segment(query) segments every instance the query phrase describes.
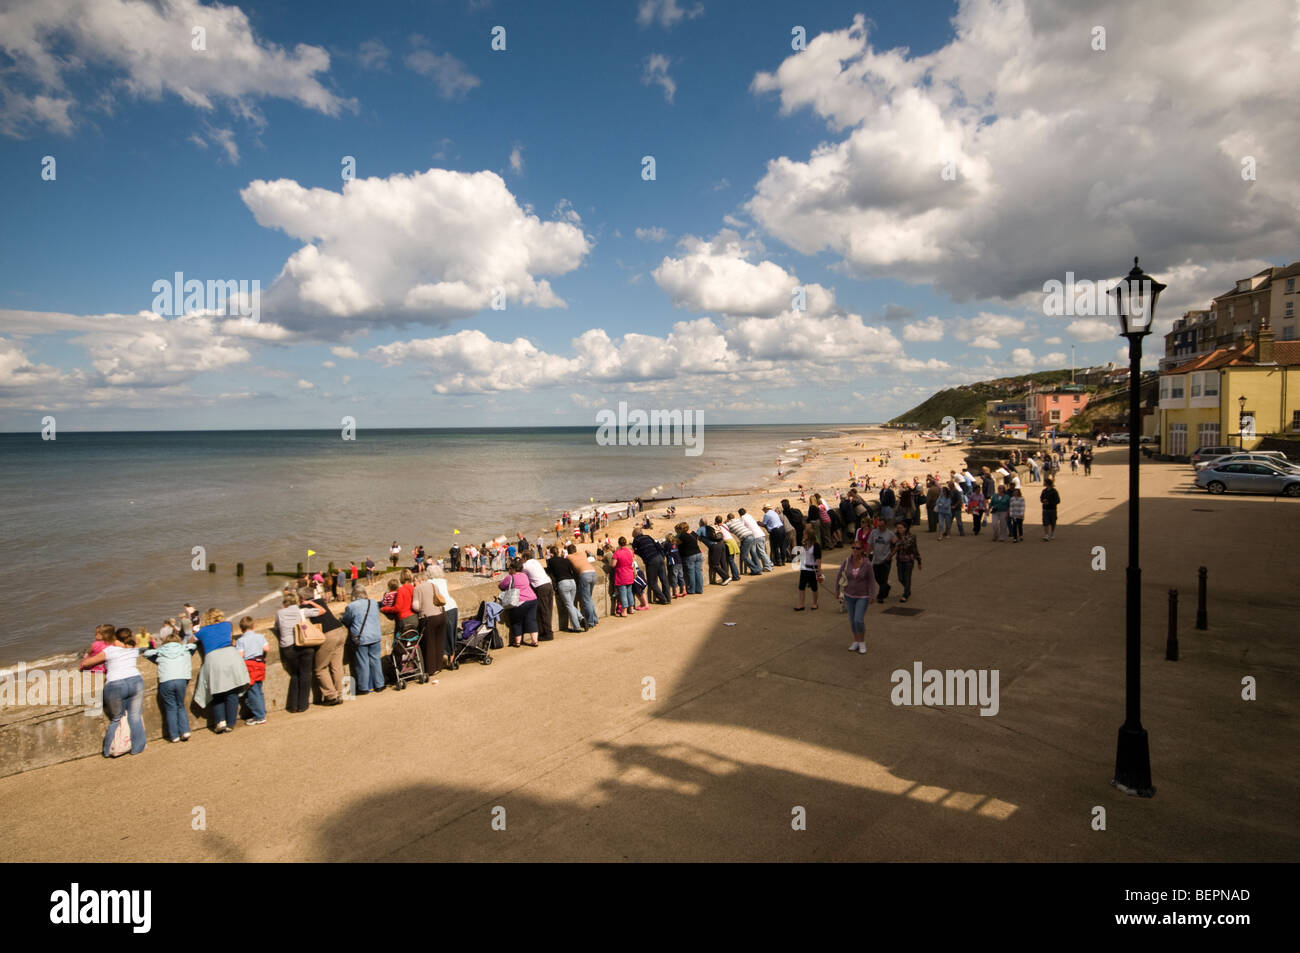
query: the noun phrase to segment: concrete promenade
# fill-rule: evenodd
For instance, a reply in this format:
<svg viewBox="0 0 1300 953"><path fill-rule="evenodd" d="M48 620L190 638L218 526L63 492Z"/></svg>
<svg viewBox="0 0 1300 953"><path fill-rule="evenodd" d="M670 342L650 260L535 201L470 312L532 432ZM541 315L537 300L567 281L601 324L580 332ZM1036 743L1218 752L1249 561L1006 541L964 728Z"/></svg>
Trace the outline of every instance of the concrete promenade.
<svg viewBox="0 0 1300 953"><path fill-rule="evenodd" d="M1100 450L1092 478L1061 476L1061 526L1053 543L1041 542L1036 484L1028 484L1028 542L993 544L988 534L940 541L920 528L924 568L915 574L911 617L894 613L896 599L868 611L868 655L849 654L848 624L826 592L818 612L791 612L797 577L788 567L624 620L607 618L589 635L562 634L543 648L503 649L492 666L467 665L434 684L369 697L217 736L198 729L188 744L153 743L137 758L77 760L0 779L0 831L9 861L592 860L1294 861L1300 858L1295 752L1300 749L1297 554L1300 502L1193 492L1187 465L1143 463L1143 723L1150 733L1155 799L1128 798L1110 788L1117 729L1123 719L1126 449ZM891 704L891 673L920 661L926 668L999 670L999 711L991 718L969 707L904 707ZM1181 590L1181 662L1164 661L1168 588ZM1210 567L1210 630L1194 630L1197 566ZM1256 679L1257 701L1242 700L1242 678ZM1091 829L1095 805L1106 809L1106 831ZM1092 570L1095 546L1106 548L1106 571ZM827 577L848 551L827 553ZM806 814L806 830L791 829L798 807Z"/></svg>

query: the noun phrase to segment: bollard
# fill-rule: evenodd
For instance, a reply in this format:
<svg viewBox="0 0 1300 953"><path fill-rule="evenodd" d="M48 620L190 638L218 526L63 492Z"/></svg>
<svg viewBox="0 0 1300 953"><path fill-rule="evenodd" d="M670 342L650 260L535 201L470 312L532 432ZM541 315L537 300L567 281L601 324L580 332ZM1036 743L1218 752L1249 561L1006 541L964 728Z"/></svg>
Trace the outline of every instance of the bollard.
<svg viewBox="0 0 1300 953"><path fill-rule="evenodd" d="M265 572L268 576L274 574L274 568L272 563L268 561L266 564Z"/></svg>
<svg viewBox="0 0 1300 953"><path fill-rule="evenodd" d="M244 565L241 561L236 564L236 577L244 577Z"/></svg>
<svg viewBox="0 0 1300 953"><path fill-rule="evenodd" d="M1208 568L1203 566L1198 569L1198 603L1196 623L1196 629L1205 631L1208 627L1207 610L1207 580Z"/></svg>
<svg viewBox="0 0 1300 953"><path fill-rule="evenodd" d="M216 573L216 563L209 563L207 568L208 568L209 573Z"/></svg>
<svg viewBox="0 0 1300 953"><path fill-rule="evenodd" d="M303 563L299 562L297 564L297 570L296 575L300 576L304 574Z"/></svg>
<svg viewBox="0 0 1300 953"><path fill-rule="evenodd" d="M1177 632L1178 589L1169 589L1169 604L1168 631L1166 651L1166 660L1175 661L1179 660Z"/></svg>
<svg viewBox="0 0 1300 953"><path fill-rule="evenodd" d="M336 575L337 570L335 564L332 560L328 565L327 575L332 576Z"/></svg>

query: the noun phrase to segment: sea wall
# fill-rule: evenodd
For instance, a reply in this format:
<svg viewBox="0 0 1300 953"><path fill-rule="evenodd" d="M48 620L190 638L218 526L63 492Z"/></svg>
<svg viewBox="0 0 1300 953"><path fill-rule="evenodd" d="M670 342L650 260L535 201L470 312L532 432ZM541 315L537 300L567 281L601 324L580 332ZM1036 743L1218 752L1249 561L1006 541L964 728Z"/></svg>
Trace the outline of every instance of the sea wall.
<svg viewBox="0 0 1300 953"><path fill-rule="evenodd" d="M102 757L102 746L107 720L101 712L88 714L85 707L28 706L5 704L0 708L0 777L80 758ZM156 666L142 658L139 667L145 682L143 716L148 743L164 743L162 706L157 694ZM284 711L290 677L279 661L278 645L269 650L265 688L269 725L259 730L275 730L275 715ZM483 579L470 585L453 586L452 593L458 605L461 620L473 617L482 601L494 598L499 592L495 583ZM208 727L206 712L194 706L192 699L199 671L199 659L192 660L192 675L187 692L187 704L192 732ZM599 571L594 597L602 617L610 613L611 601L604 573ZM393 623L383 620L385 656L391 651ZM502 625L499 630L503 639L508 639L508 628ZM345 658L345 667L349 669L350 651ZM558 633L558 599L555 627ZM454 582L468 577L458 574ZM264 627L258 627L264 634L271 636ZM502 670L501 678L512 677Z"/></svg>

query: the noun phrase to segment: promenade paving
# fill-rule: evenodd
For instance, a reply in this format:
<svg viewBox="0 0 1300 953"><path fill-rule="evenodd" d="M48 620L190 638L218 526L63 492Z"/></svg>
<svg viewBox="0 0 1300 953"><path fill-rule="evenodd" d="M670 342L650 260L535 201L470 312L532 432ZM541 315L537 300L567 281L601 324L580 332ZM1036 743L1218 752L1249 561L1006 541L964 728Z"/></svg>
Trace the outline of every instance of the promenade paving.
<svg viewBox="0 0 1300 953"><path fill-rule="evenodd" d="M847 621L827 595L819 612L791 612L797 577L787 569L717 589L536 648L503 649L492 666L468 665L432 684L370 697L218 736L199 730L188 744L151 743L143 755L114 761L85 759L0 779L6 860L106 861L303 860L736 860L1167 861L1300 859L1295 753L1298 749L1297 546L1300 500L1207 496L1193 489L1186 465L1143 463L1143 721L1150 734L1155 798L1129 798L1110 787L1117 730L1124 716L1125 449L1100 450L1092 478L1062 476L1061 528L1051 544L1039 539L1037 492L1030 492L1028 542L993 544L987 534L941 541L921 531L924 568L916 573L910 617L870 607L867 656L848 653ZM891 672L924 667L999 671L999 711L987 718L974 707L904 707L891 704ZM1165 662L1167 590L1181 590L1181 661ZM1197 566L1210 567L1209 631L1194 630ZM1106 809L1106 830L1092 829L1095 807ZM1256 680L1256 700L1241 698L1246 676ZM1105 548L1106 570L1092 570L1096 546Z"/></svg>

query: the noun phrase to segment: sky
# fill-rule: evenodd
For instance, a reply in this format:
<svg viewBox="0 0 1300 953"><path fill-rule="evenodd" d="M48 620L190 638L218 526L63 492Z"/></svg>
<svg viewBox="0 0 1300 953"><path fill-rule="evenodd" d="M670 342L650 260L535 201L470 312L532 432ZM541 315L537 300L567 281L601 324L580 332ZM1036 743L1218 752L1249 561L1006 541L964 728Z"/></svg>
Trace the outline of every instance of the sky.
<svg viewBox="0 0 1300 953"><path fill-rule="evenodd" d="M1120 278L1139 254L1144 269L1168 285L1155 317L1154 333L1262 267L1300 259L1300 6L1294 0L1101 2L798 3L649 0L538 4L500 0L428 0L204 3L199 0L0 0L0 431L38 431L50 415L62 431L338 427L344 415L367 427L584 425L615 406L702 411L710 423L877 421L899 414L940 388L1009 374L1128 360L1113 317L1045 314L1044 283ZM1145 363L1153 366L1164 346L1151 337Z"/></svg>

